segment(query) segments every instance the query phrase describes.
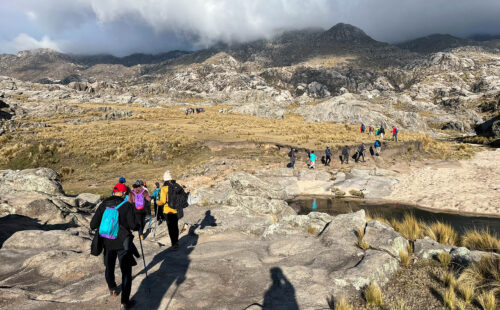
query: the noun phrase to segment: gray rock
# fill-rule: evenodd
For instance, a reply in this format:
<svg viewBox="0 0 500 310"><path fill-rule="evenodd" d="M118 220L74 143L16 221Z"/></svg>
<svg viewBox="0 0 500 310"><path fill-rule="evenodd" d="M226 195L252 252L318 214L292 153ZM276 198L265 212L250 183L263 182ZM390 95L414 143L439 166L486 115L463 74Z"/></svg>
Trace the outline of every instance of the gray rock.
<svg viewBox="0 0 500 310"><path fill-rule="evenodd" d="M326 246L339 245L353 245L357 243L357 238L356 231L358 227L361 228L365 227L366 223L365 210L361 210L354 213L344 214L339 215L334 217L327 227L325 228L320 237L321 242Z"/></svg>
<svg viewBox="0 0 500 310"><path fill-rule="evenodd" d="M437 255L442 252L447 252L449 253L452 248L452 246L440 244L440 243L428 237L423 238L425 239L417 239L414 243L414 253L418 258L427 259L432 259Z"/></svg>
<svg viewBox="0 0 500 310"><path fill-rule="evenodd" d="M0 192L4 193L11 191L34 191L51 195L63 194L62 187L58 181L58 174L53 170L46 168L39 168L35 169L31 169L12 171L14 170L0 170Z"/></svg>
<svg viewBox="0 0 500 310"><path fill-rule="evenodd" d="M408 241L387 224L373 220L368 222L366 226L364 239L370 246L370 248L387 252L392 256L399 259L400 257L400 251L408 251Z"/></svg>
<svg viewBox="0 0 500 310"><path fill-rule="evenodd" d="M276 184L272 184L264 181L252 175L245 173L237 173L239 174L232 175L230 179L231 186L237 195L248 196L255 196L263 198L272 199L286 199L286 194L283 188Z"/></svg>
<svg viewBox="0 0 500 310"><path fill-rule="evenodd" d="M80 207L93 207L97 205L101 200L101 199L100 195L93 194L89 193L80 193L76 198L76 199L78 202Z"/></svg>

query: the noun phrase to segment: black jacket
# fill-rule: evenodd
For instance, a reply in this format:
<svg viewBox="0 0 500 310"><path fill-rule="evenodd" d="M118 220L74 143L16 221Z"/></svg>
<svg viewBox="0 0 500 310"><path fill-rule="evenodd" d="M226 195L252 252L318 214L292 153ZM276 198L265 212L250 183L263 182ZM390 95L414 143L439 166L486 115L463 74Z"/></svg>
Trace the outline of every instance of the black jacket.
<svg viewBox="0 0 500 310"><path fill-rule="evenodd" d="M349 149L348 147L344 147L342 150L342 154L343 156L347 156L348 158L349 154Z"/></svg>
<svg viewBox="0 0 500 310"><path fill-rule="evenodd" d="M113 239L102 238L104 247L105 249L114 250L119 250L124 249L124 242L128 237L133 238L131 230L138 230L139 226L134 213L134 206L126 201L118 210L119 214L119 229L117 239L111 240ZM103 214L106 208L107 207L116 206L124 200L116 196L111 196L113 197L106 198L98 207L91 221L90 226L91 230L99 229Z"/></svg>

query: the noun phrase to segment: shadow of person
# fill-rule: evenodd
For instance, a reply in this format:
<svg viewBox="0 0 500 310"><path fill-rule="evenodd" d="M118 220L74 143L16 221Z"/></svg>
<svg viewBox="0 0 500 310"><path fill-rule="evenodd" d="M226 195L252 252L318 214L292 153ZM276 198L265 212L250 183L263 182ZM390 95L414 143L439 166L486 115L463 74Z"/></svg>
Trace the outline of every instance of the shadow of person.
<svg viewBox="0 0 500 310"><path fill-rule="evenodd" d="M208 210L200 224L196 224L190 227L189 232L184 236L179 239L179 248L175 251L170 248L158 253L148 265L146 270L149 270L161 262L161 266L154 273L148 273L148 278L143 279L137 291L132 298L137 301L137 308L144 309L159 309L162 304L163 299L174 284L175 286L168 295L170 296L161 309L167 309L172 300L176 295L180 285L185 281L187 272L191 261L189 257L197 244L199 236L194 232L199 228L201 229L207 226L216 226L215 219ZM138 275L145 273L143 269Z"/></svg>
<svg viewBox="0 0 500 310"><path fill-rule="evenodd" d="M275 267L270 269L272 284L270 288L265 292L264 299L262 309L271 310L269 309L298 310L299 308L295 296L295 291L293 286L284 275L281 268Z"/></svg>

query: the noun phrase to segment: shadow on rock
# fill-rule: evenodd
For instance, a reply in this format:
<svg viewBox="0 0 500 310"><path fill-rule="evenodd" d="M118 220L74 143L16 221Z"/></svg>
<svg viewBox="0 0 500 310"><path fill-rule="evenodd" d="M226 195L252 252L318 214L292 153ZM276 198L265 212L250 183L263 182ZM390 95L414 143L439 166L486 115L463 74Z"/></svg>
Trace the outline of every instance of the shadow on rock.
<svg viewBox="0 0 500 310"><path fill-rule="evenodd" d="M9 238L15 233L19 231L30 230L65 230L69 228L75 227L79 226L74 223L56 224L51 225L47 224L40 224L39 220L31 218L26 216L12 214L0 218L0 248L2 248L4 242Z"/></svg>
<svg viewBox="0 0 500 310"><path fill-rule="evenodd" d="M296 299L295 294L295 290L293 286L289 280L285 276L280 268L275 267L270 269L272 284L265 294L262 308L270 310L270 309L297 310L299 309Z"/></svg>
<svg viewBox="0 0 500 310"><path fill-rule="evenodd" d="M217 226L215 218L211 214L211 210L206 211L204 219L198 224L191 226L188 233L179 240L179 248L175 251L170 248L158 253L148 265L146 270L150 270L159 263L162 263L158 270L150 274L148 278L142 281L139 288L133 297L138 303L138 308L151 309L159 309L165 295L172 286L176 286L170 294L170 297L163 308L167 309L177 293L180 285L185 281L187 272L191 261L189 257L197 244L199 236L194 232L198 229L203 229L208 226ZM143 274L144 270L139 273Z"/></svg>

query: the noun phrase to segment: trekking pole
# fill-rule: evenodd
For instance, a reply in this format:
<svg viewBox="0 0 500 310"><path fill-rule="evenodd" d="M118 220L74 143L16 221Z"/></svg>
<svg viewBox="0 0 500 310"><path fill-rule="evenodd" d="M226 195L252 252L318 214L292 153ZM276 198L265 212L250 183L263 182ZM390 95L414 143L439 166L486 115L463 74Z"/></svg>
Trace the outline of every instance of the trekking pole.
<svg viewBox="0 0 500 310"><path fill-rule="evenodd" d="M141 237L140 239L141 235L139 231L138 236L139 234L139 238L138 238L140 243L141 253L143 260L144 267L145 271L146 279L145 277L146 284L146 288L148 296L150 293L150 288L148 276L146 262L145 264L145 259L142 242Z"/></svg>
<svg viewBox="0 0 500 310"><path fill-rule="evenodd" d="M153 232L153 237L155 241L156 239L156 232L158 225L158 206L155 202L155 226Z"/></svg>

